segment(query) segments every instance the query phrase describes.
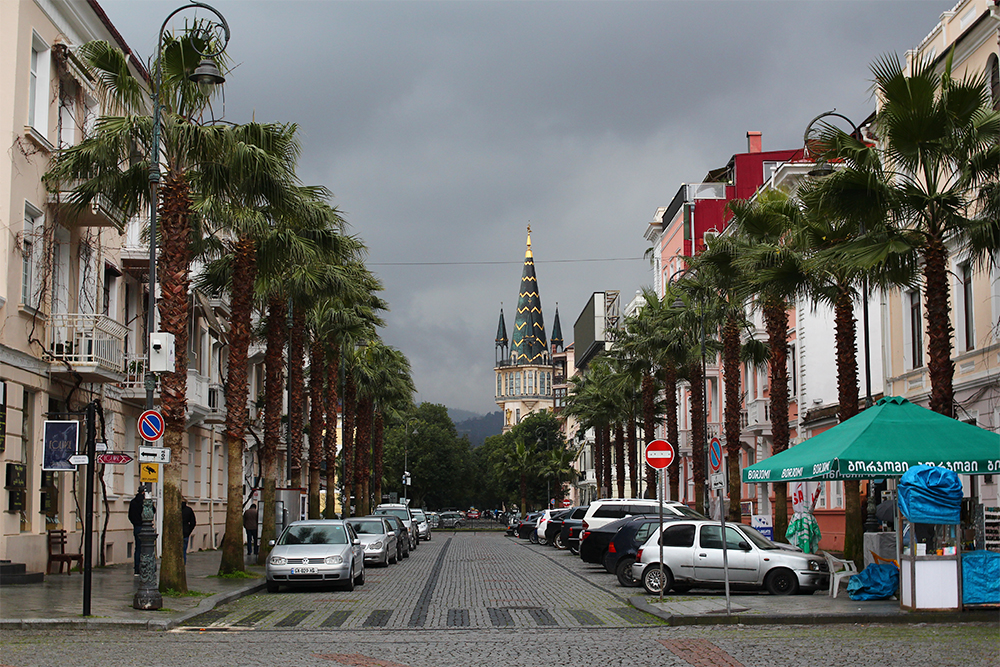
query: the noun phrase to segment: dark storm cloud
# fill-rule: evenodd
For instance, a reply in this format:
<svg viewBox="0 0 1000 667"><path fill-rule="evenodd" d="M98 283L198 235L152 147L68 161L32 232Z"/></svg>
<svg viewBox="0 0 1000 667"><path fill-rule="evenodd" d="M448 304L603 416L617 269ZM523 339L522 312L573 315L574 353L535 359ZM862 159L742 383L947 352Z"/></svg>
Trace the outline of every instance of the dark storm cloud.
<svg viewBox="0 0 1000 667"><path fill-rule="evenodd" d="M228 52L236 66L226 85L226 118L299 123L303 144L300 174L305 182L327 184L355 231L368 242L370 263L383 279L391 307L383 337L410 357L421 399L482 412L493 409L493 342L501 300L512 325L527 225L530 221L547 332L558 300L565 338L591 292L621 289L623 305L651 277L644 260L554 264L549 260L641 257L648 243L641 237L656 207L667 204L681 183L697 181L746 147L746 130L762 130L765 150L798 146L808 120L834 107L859 121L871 111L868 65L877 57L916 46L951 0L858 2L254 2L217 0L234 34ZM158 23L179 3L106 0L101 4L132 46L144 56L152 52ZM399 266L403 262L499 262L511 264Z"/></svg>

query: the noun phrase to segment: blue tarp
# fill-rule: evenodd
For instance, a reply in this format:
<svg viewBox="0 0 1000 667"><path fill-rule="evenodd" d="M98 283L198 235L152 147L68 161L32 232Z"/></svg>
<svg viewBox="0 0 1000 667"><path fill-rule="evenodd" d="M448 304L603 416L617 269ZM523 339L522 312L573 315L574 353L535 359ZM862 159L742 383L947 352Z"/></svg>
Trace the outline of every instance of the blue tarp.
<svg viewBox="0 0 1000 667"><path fill-rule="evenodd" d="M1000 553L979 550L962 554L962 578L963 604L1000 604Z"/></svg>
<svg viewBox="0 0 1000 667"><path fill-rule="evenodd" d="M859 573L848 580L847 592L851 600L876 600L887 599L895 595L899 584L899 572L897 567L890 563L872 563Z"/></svg>
<svg viewBox="0 0 1000 667"><path fill-rule="evenodd" d="M901 477L898 488L898 499L900 511L911 523L936 524L960 524L961 503L963 496L962 485L957 473L946 468L924 465L917 465L909 468Z"/></svg>

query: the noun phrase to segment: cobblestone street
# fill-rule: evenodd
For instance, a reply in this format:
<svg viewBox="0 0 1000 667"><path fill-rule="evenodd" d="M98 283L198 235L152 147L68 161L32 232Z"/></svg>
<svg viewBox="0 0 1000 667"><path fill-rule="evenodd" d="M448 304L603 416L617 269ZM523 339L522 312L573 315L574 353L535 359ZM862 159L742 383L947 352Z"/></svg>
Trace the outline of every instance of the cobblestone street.
<svg viewBox="0 0 1000 667"><path fill-rule="evenodd" d="M98 628L32 626L28 629L5 629L0 640L0 667L49 667L60 665L113 667L141 665L179 667L215 665L306 667L328 665L367 667L563 666L725 666L798 667L809 664L840 666L976 667L996 664L1000 635L997 623L938 624L720 625L669 627L660 619L631 608L627 600L636 590L619 588L615 578L569 554L491 533L441 532L397 566L367 569L367 583L350 592L333 589L288 591L254 594L193 618L183 626L167 632L131 630L109 625ZM799 606L822 605L826 597L798 596L780 599Z"/></svg>

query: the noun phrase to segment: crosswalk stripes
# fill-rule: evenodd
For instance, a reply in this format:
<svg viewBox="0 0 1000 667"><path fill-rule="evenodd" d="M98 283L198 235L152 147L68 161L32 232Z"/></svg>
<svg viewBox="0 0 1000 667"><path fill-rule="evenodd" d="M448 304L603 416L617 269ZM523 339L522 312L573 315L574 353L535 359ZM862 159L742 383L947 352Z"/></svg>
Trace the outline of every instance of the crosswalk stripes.
<svg viewBox="0 0 1000 667"><path fill-rule="evenodd" d="M447 625L450 627L466 627L470 625L470 619L469 610L465 609L449 609L448 612Z"/></svg>
<svg viewBox="0 0 1000 667"><path fill-rule="evenodd" d="M352 612L350 611L341 611L333 611L320 625L320 627L328 628L335 627L340 627L348 619Z"/></svg>
<svg viewBox="0 0 1000 667"><path fill-rule="evenodd" d="M586 626L595 626L604 625L604 622L599 619L596 615L589 611L578 609L571 609L567 611L572 615L579 625Z"/></svg>
<svg viewBox="0 0 1000 667"><path fill-rule="evenodd" d="M375 610L370 613L362 625L365 627L385 627L388 623L394 610Z"/></svg>
<svg viewBox="0 0 1000 667"><path fill-rule="evenodd" d="M557 625L557 621L548 610L539 608L526 610L538 626L552 626Z"/></svg>
<svg viewBox="0 0 1000 667"><path fill-rule="evenodd" d="M297 610L289 614L280 621L275 624L275 627L295 627L309 616L312 612L312 610Z"/></svg>
<svg viewBox="0 0 1000 667"><path fill-rule="evenodd" d="M488 608L488 614L491 624L495 627L510 627L514 626L514 620L509 610L496 608Z"/></svg>
<svg viewBox="0 0 1000 667"><path fill-rule="evenodd" d="M241 626L247 626L256 624L275 612L275 610L259 610L254 612L237 622L236 625Z"/></svg>

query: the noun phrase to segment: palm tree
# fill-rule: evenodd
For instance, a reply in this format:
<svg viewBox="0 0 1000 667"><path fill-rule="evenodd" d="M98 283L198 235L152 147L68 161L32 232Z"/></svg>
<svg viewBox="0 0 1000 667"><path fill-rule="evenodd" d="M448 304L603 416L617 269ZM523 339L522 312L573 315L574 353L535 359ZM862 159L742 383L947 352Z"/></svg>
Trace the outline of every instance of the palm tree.
<svg viewBox="0 0 1000 667"><path fill-rule="evenodd" d="M790 438L789 415L789 389L787 361L788 304L801 288L802 258L791 241L791 234L802 214L797 204L783 193L768 189L752 201L734 200L728 205L734 214L734 238L739 239L743 250L738 256L737 262L744 274L751 277L748 282L763 313L769 348L769 400L772 436L772 455L787 449ZM774 535L783 541L788 521L787 483L774 483L775 501Z"/></svg>
<svg viewBox="0 0 1000 667"><path fill-rule="evenodd" d="M166 35L159 60L163 75L158 97L162 108L162 131L164 139L160 155L150 156L153 136L152 119L146 114L142 84L129 72L128 57L105 41L88 42L79 49L80 60L91 72L104 107L114 114L99 117L91 134L78 144L59 153L45 179L57 189L60 183L76 181L71 201L82 209L98 197L107 197L122 210L124 219L130 219L148 207L150 198L156 198L160 214L158 273L161 292L159 307L162 329L175 337L175 371L160 375L161 408L165 419L164 445L172 450L172 462L163 467L164 548L160 571L160 590L188 590L182 551L180 487L186 425L186 401L189 268L193 238L193 193L198 192L200 168L214 161L225 160L220 128L202 125L199 120L211 101L211 93L187 78L199 62L195 52L205 52L209 45L192 31L180 37ZM163 162L164 170L161 186L150 188L148 178L151 158Z"/></svg>
<svg viewBox="0 0 1000 667"><path fill-rule="evenodd" d="M994 111L986 74L968 74L961 80L952 78L950 53L939 76L932 61L918 63L909 77L898 57L886 56L873 63L874 91L880 103L873 126L881 145L874 147L831 126L819 136L825 157L842 161L845 167L822 182L819 202L831 217L867 226L867 233L841 255L844 261L870 268L895 256L897 261L922 262L931 410L954 417L952 334L948 272L948 247L963 247L971 262L982 265L995 252L1000 234L995 202L1000 178L1000 112Z"/></svg>
<svg viewBox="0 0 1000 667"><path fill-rule="evenodd" d="M528 510L527 501L527 476L536 469L536 452L533 446L525 443L523 437L517 437L513 447L505 453L504 458L507 466L519 474L519 486L521 502L520 508L522 512L526 514Z"/></svg>

